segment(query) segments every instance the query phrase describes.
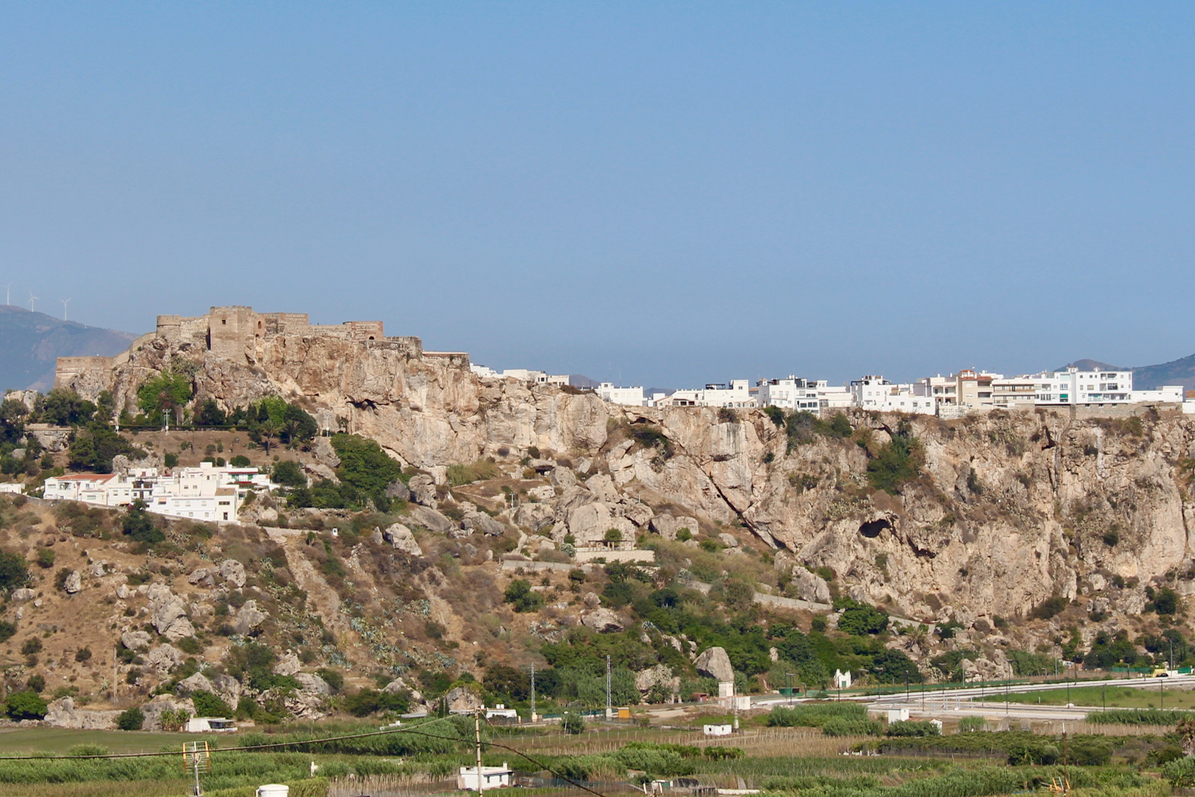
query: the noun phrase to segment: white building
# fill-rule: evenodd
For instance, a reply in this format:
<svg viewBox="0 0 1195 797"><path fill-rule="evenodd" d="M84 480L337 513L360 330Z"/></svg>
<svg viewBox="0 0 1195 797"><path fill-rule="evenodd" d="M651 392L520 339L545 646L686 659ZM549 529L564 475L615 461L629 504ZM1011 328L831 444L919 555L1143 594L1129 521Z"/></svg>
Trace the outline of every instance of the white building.
<svg viewBox="0 0 1195 797"><path fill-rule="evenodd" d="M601 383L597 390L598 395L607 403L632 406L647 406L647 400L642 386L626 387L618 387L610 383Z"/></svg>
<svg viewBox="0 0 1195 797"><path fill-rule="evenodd" d="M563 384L568 384L568 376L556 376L550 378L546 372L537 370L523 369L508 369L501 372L486 366L470 363L470 372L482 379L490 380L503 379L512 379L533 384L549 384L550 380L564 380ZM559 381L552 381L553 384L559 384Z"/></svg>
<svg viewBox="0 0 1195 797"><path fill-rule="evenodd" d="M858 380L853 380L850 385L854 405L860 409L883 412L903 412L917 414L936 414L937 404L933 396L918 396L912 384L892 384L879 375L868 375Z"/></svg>
<svg viewBox="0 0 1195 797"><path fill-rule="evenodd" d="M500 767L492 767L484 766L480 767L480 780L478 773L478 767L460 767L457 782L457 790L479 791L479 785L487 789L506 787L510 787L513 771L505 763Z"/></svg>
<svg viewBox="0 0 1195 797"><path fill-rule="evenodd" d="M1132 401L1133 381L1132 371L1080 371L1074 366L1063 371L1038 373L1026 376L1035 383L1035 404L1040 405L1094 405L1127 404Z"/></svg>
<svg viewBox="0 0 1195 797"><path fill-rule="evenodd" d="M703 732L705 736L732 736L733 728L731 724L713 724L703 726Z"/></svg>
<svg viewBox="0 0 1195 797"><path fill-rule="evenodd" d="M849 689L852 684L852 678L850 670L843 672L836 669L836 670L833 680L834 688L839 689Z"/></svg>
<svg viewBox="0 0 1195 797"><path fill-rule="evenodd" d="M749 381L743 378L742 380L733 380L729 383L707 383L702 389L682 389L664 397L653 395L652 406L663 407L697 406L731 408L753 408L757 406Z"/></svg>
<svg viewBox="0 0 1195 797"><path fill-rule="evenodd" d="M235 732L237 729L233 720L224 718L198 717L188 719L185 731L191 733L214 732Z"/></svg>
<svg viewBox="0 0 1195 797"><path fill-rule="evenodd" d="M43 496L47 500L68 500L101 506L118 507L130 506L136 500L145 501L148 511L164 515L219 523L235 521L241 501L249 490L270 491L279 488L255 468L218 467L206 462L195 468L183 468L161 474L154 468L146 468L119 474L71 474L46 479Z"/></svg>
<svg viewBox="0 0 1195 797"><path fill-rule="evenodd" d="M487 719L495 718L514 719L518 718L517 710L512 708L506 708L504 704L499 703L492 707L485 709L485 715Z"/></svg>
<svg viewBox="0 0 1195 797"><path fill-rule="evenodd" d="M1132 403L1184 403L1184 386L1178 385L1176 386L1164 386L1151 390L1132 390Z"/></svg>
<svg viewBox="0 0 1195 797"><path fill-rule="evenodd" d="M800 410L818 413L821 408L816 382L789 375L786 379L758 380L756 400L760 407L773 406L788 410Z"/></svg>

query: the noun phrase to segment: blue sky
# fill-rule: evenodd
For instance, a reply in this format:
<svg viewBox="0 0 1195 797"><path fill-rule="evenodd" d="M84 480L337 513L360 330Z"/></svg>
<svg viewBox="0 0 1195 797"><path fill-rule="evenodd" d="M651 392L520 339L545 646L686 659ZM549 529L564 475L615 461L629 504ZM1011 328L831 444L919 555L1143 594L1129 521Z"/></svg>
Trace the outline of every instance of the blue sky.
<svg viewBox="0 0 1195 797"><path fill-rule="evenodd" d="M1160 362L1195 352L1192 330L1195 51L1193 4L1019 3L9 3L0 6L0 285L13 282L13 299L56 314L69 296L72 320L136 332L149 330L157 313L200 314L216 303L309 313L319 323L381 318L391 334L420 334L428 348L462 350L495 367L536 367L651 387L795 374L841 380L876 371L900 380L969 366L1014 373L1088 356L1128 366Z"/></svg>

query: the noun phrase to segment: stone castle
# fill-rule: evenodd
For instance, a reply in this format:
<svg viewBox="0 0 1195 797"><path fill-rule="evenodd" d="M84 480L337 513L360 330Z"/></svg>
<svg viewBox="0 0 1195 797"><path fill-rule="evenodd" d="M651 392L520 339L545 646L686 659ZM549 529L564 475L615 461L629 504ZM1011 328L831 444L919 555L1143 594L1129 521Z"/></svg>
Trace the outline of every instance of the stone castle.
<svg viewBox="0 0 1195 797"><path fill-rule="evenodd" d="M260 313L247 306L211 307L208 315L196 317L159 314L155 331L142 336L133 342L127 351L112 357L60 357L57 362L56 385L65 386L89 375L110 373L112 369L128 362L130 353L155 339L163 339L174 347L208 352L221 359L243 361L261 344L278 337L331 338L357 342L369 348L395 351L411 359L427 357L447 358L453 365L468 367L468 355L460 352L424 352L420 338L413 336L385 337L382 321L351 321L338 325L312 325L307 313Z"/></svg>

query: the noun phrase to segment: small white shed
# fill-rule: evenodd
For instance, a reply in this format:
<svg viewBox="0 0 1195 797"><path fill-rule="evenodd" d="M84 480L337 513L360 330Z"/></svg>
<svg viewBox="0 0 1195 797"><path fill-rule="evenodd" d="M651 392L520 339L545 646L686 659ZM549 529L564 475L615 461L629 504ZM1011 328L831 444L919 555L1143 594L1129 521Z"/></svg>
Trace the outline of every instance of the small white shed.
<svg viewBox="0 0 1195 797"><path fill-rule="evenodd" d="M703 726L704 736L728 736L732 734L733 730L732 725L728 724L708 724Z"/></svg>
<svg viewBox="0 0 1195 797"><path fill-rule="evenodd" d="M236 727L234 721L230 719L223 718L201 717L189 718L185 730L189 732L201 733L206 732L236 732Z"/></svg>

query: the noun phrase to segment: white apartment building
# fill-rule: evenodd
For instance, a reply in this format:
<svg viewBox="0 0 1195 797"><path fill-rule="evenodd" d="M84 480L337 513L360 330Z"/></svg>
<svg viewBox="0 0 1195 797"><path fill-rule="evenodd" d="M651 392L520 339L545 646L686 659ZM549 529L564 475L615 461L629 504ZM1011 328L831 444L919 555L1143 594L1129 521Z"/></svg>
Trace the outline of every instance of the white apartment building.
<svg viewBox="0 0 1195 797"><path fill-rule="evenodd" d="M853 380L850 385L854 405L860 409L884 412L903 412L915 414L936 414L937 406L935 397L917 395L912 384L892 384L879 375L867 375L858 380Z"/></svg>
<svg viewBox="0 0 1195 797"><path fill-rule="evenodd" d="M1135 403L1184 403L1185 391L1182 385L1175 386L1164 386L1150 390L1133 390L1131 401Z"/></svg>
<svg viewBox="0 0 1195 797"><path fill-rule="evenodd" d="M678 390L666 397L655 402L655 406L698 406L736 408L753 408L757 406L748 379L733 380L729 383L708 383L701 389L690 389Z"/></svg>
<svg viewBox="0 0 1195 797"><path fill-rule="evenodd" d="M759 407L775 406L787 410L817 412L821 410L821 401L818 390L819 385L824 387L827 383L797 378L793 374L784 379L758 380L757 387L756 401Z"/></svg>
<svg viewBox="0 0 1195 797"><path fill-rule="evenodd" d="M47 500L70 500L100 506L125 507L137 500L145 501L148 511L168 516L221 523L235 521L241 500L250 489L270 491L279 487L255 468L218 467L206 462L195 468L184 468L162 474L152 467L114 474L72 474L46 479L43 496Z"/></svg>
<svg viewBox="0 0 1195 797"><path fill-rule="evenodd" d="M534 384L568 384L568 375L550 377L545 371L526 369L509 369L499 372L487 366L470 363L470 372L482 379L490 380L497 379L513 379Z"/></svg>
<svg viewBox="0 0 1195 797"><path fill-rule="evenodd" d="M643 386L625 387L618 387L610 383L601 383L597 390L598 395L607 403L632 406L648 406Z"/></svg>
<svg viewBox="0 0 1195 797"><path fill-rule="evenodd" d="M1126 404L1132 402L1133 386L1133 376L1131 371L1080 371L1073 366L1062 371L1038 373L1026 376L1035 383L1035 404L1040 405L1093 405Z"/></svg>

